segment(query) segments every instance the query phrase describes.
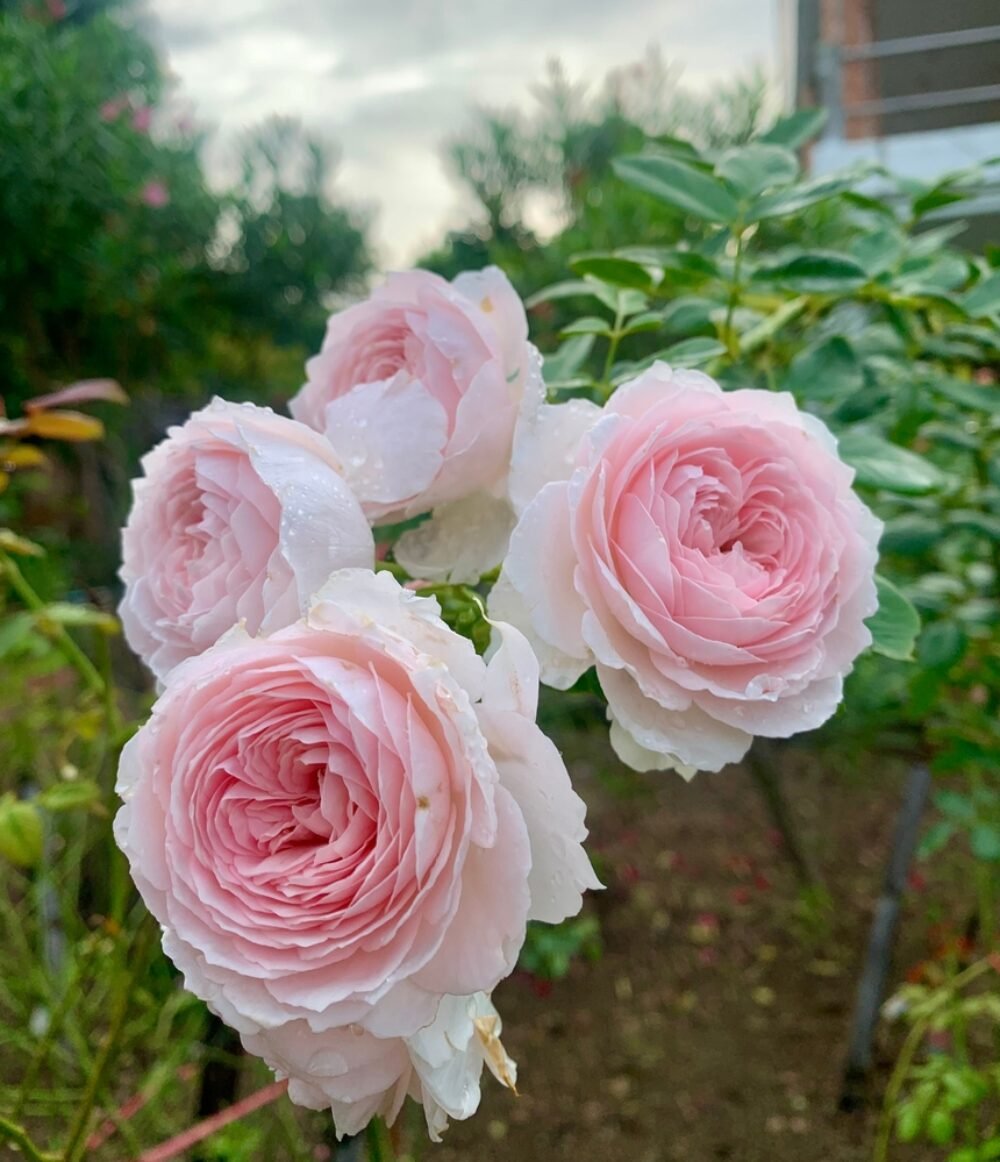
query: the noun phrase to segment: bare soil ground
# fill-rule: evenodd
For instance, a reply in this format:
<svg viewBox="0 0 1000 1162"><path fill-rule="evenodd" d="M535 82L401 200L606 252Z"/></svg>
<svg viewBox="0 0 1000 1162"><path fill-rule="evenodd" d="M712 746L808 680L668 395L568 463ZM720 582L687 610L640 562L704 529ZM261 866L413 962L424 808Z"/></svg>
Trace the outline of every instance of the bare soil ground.
<svg viewBox="0 0 1000 1162"><path fill-rule="evenodd" d="M870 1158L876 1116L894 1043L880 1030L868 1111L847 1114L837 1109L855 988L903 786L904 768L872 759L870 770L825 771L814 753L787 751L782 761L784 787L796 825L816 857L830 895L830 908L808 907L750 774L741 768L698 777L689 785L674 775L616 776L613 789L603 773L616 768L596 734L578 739L570 764L577 786L588 801L592 842L608 890L589 904L600 917L605 952L594 964L578 960L567 977L550 985L519 975L503 985L496 998L505 1021L504 1042L521 1067L518 1098L486 1079L483 1107L472 1121L451 1126L444 1146L425 1152L435 1162L626 1162L862 1162ZM897 945L893 981L927 955L929 925L949 889L915 872ZM892 1158L922 1159L920 1151L902 1150Z"/></svg>

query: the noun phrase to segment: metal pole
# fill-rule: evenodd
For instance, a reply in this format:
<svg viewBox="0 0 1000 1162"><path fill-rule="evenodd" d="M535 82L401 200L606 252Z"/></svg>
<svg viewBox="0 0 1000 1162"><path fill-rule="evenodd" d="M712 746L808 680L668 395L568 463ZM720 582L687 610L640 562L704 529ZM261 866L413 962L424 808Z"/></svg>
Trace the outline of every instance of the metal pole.
<svg viewBox="0 0 1000 1162"><path fill-rule="evenodd" d="M839 1107L846 1111L860 1109L864 1103L864 1084L871 1066L872 1045L889 971L903 894L907 884L910 865L916 848L922 817L931 787L931 776L927 766L920 765L911 770L896 826L882 891L873 918L865 962L858 988L853 1022Z"/></svg>

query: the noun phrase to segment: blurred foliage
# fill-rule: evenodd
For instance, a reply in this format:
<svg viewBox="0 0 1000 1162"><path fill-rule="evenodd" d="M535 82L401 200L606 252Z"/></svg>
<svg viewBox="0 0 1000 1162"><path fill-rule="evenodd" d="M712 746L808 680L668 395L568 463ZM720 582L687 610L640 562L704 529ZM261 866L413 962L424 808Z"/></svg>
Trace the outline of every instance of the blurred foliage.
<svg viewBox="0 0 1000 1162"><path fill-rule="evenodd" d="M947 1151L947 1162L993 1162L1000 1157L1000 1070L993 1041L1000 1019L1000 989L996 989L1000 960L997 954L950 975L939 973L936 982L905 985L886 1007L905 1017L910 1029L887 1089L887 1099L873 1162L886 1162L893 1135L904 1144L921 1140ZM916 1062L918 1050L926 1041L932 1048L924 1061Z"/></svg>
<svg viewBox="0 0 1000 1162"><path fill-rule="evenodd" d="M478 206L471 225L448 236L443 245L420 263L450 278L460 271L493 262L500 266L524 296L532 293L561 275L570 256L583 248L613 247L626 237L641 237L652 243L676 242L684 224L663 216L657 208L616 179L611 166L615 157L641 147L646 137L683 133L709 148L748 139L766 107L766 86L759 73L724 85L707 96L692 95L679 84L679 71L667 65L654 49L645 58L610 72L599 85L571 81L559 61L551 61L545 80L532 91L536 102L531 112L479 109L465 132L446 146L446 164ZM558 227L554 235L543 241L528 223L540 213Z"/></svg>
<svg viewBox="0 0 1000 1162"><path fill-rule="evenodd" d="M371 265L364 217L330 199L334 153L292 121L276 119L248 133L240 144L239 178L221 193L209 181L201 158L207 139L176 106L166 70L145 32L143 10L133 4L25 0L0 6L0 317L0 396L12 411L25 399L77 376L115 376L139 405L121 418L108 414L110 456L101 461L87 451L61 455L64 494L80 498L57 514L25 512L24 519L57 528L73 547L65 562L77 583L108 584L116 566L115 528L121 523L138 455L161 437L167 425L216 394L280 403L301 384L303 359L318 346L334 299L362 287Z"/></svg>
<svg viewBox="0 0 1000 1162"><path fill-rule="evenodd" d="M370 265L362 218L330 201L327 192L335 158L293 122L278 119L246 135L240 181L220 195L209 186L200 157L205 138L171 107L166 75L131 5L99 5L59 17L61 9L28 4L8 6L0 15L0 224L6 241L0 259L0 378L9 404L69 376L112 373L134 393L148 382L161 395L184 393L197 400L233 379L243 394L297 386L296 379L275 386L263 379L247 384L247 364L234 362L222 339L311 349L318 343L333 294L358 286Z"/></svg>

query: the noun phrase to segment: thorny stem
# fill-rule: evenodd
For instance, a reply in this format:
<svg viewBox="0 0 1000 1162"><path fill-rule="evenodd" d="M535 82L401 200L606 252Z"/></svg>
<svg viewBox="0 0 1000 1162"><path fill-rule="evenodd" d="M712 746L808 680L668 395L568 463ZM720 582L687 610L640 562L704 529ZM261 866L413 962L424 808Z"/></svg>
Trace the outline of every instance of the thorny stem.
<svg viewBox="0 0 1000 1162"><path fill-rule="evenodd" d="M106 696L105 682L96 668L63 626L56 623L49 630L54 641L66 659L78 672L91 692L102 698ZM26 607L33 612L44 616L46 609L45 603L29 583L13 559L0 550L0 572L5 573L12 587Z"/></svg>

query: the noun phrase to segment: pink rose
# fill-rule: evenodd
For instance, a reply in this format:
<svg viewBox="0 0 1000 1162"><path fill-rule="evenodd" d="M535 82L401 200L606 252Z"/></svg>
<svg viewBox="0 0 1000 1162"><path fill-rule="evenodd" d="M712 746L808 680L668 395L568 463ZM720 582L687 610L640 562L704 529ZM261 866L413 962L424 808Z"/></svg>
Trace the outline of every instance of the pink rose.
<svg viewBox="0 0 1000 1162"><path fill-rule="evenodd" d="M170 196L169 189L162 180L153 180L146 183L140 191L140 199L146 206L156 209L165 208L170 202Z"/></svg>
<svg viewBox="0 0 1000 1162"><path fill-rule="evenodd" d="M502 641L488 664L440 620L437 603L404 590L389 574L351 569L334 573L301 622L255 640L239 629L171 672L151 719L125 747L117 785L124 802L114 829L146 904L164 927L164 949L185 975L187 986L258 1047L277 1061L308 1031L320 1036L353 1024L359 1059L371 1048L362 1032L383 1039L413 1036L435 1022L443 997L489 992L515 965L529 918L557 922L579 911L583 889L598 886L582 846L584 810L558 753L536 726L537 664L524 638L510 627L497 627Z"/></svg>
<svg viewBox="0 0 1000 1162"><path fill-rule="evenodd" d="M835 441L821 421L798 411L791 396L754 390L723 391L704 374L658 365L616 391L603 409L583 402L547 407L516 448L510 491L522 513L490 609L527 631L540 656L544 681L566 689L594 662L608 702L613 744L623 761L640 770L670 767L715 770L742 757L755 734L780 738L817 727L833 713L841 699L843 678L872 637L863 623L877 608L874 574L881 524L851 491L853 472L839 460Z"/></svg>
<svg viewBox="0 0 1000 1162"><path fill-rule="evenodd" d="M144 134L148 133L152 124L152 107L148 106L141 106L134 110L131 120L132 126L136 132Z"/></svg>
<svg viewBox="0 0 1000 1162"><path fill-rule="evenodd" d="M129 644L160 679L181 660L202 651L239 620L253 633L286 625L299 618L309 598L336 568L374 565L374 541L361 509L340 475L338 463L327 443L312 430L266 409L217 400L193 416L143 459L144 477L134 482L134 503L124 532L121 576L126 588L119 612Z"/></svg>
<svg viewBox="0 0 1000 1162"><path fill-rule="evenodd" d="M438 1142L451 1117L460 1120L470 1117L479 1106L481 1072L485 1064L503 1085L514 1087L518 1071L500 1043L501 1021L489 998L481 992L468 997L444 996L432 1023L408 1038L379 1038L358 1026L334 1028L323 1033L313 1032L305 1021L294 1021L280 1028L242 1037L246 1050L263 1058L279 1078L288 1078L290 1100L311 1109L331 1109L338 1136L360 1133L373 1117L382 1116L390 1126L395 1120L407 1095L423 1105L430 1139Z"/></svg>
<svg viewBox="0 0 1000 1162"><path fill-rule="evenodd" d="M128 97L123 95L107 100L100 105L99 110L99 116L102 121L108 123L116 121L129 106Z"/></svg>
<svg viewBox="0 0 1000 1162"><path fill-rule="evenodd" d="M514 519L504 492L514 431L520 413L530 414L542 401L539 358L529 342L523 305L504 275L492 266L480 272L461 274L450 284L435 274L419 271L392 274L368 300L332 316L321 351L307 363L307 382L290 404L291 415L328 436L367 515L376 523L392 522L435 510L435 520L401 540L396 555L421 576L468 580L500 562Z"/></svg>

